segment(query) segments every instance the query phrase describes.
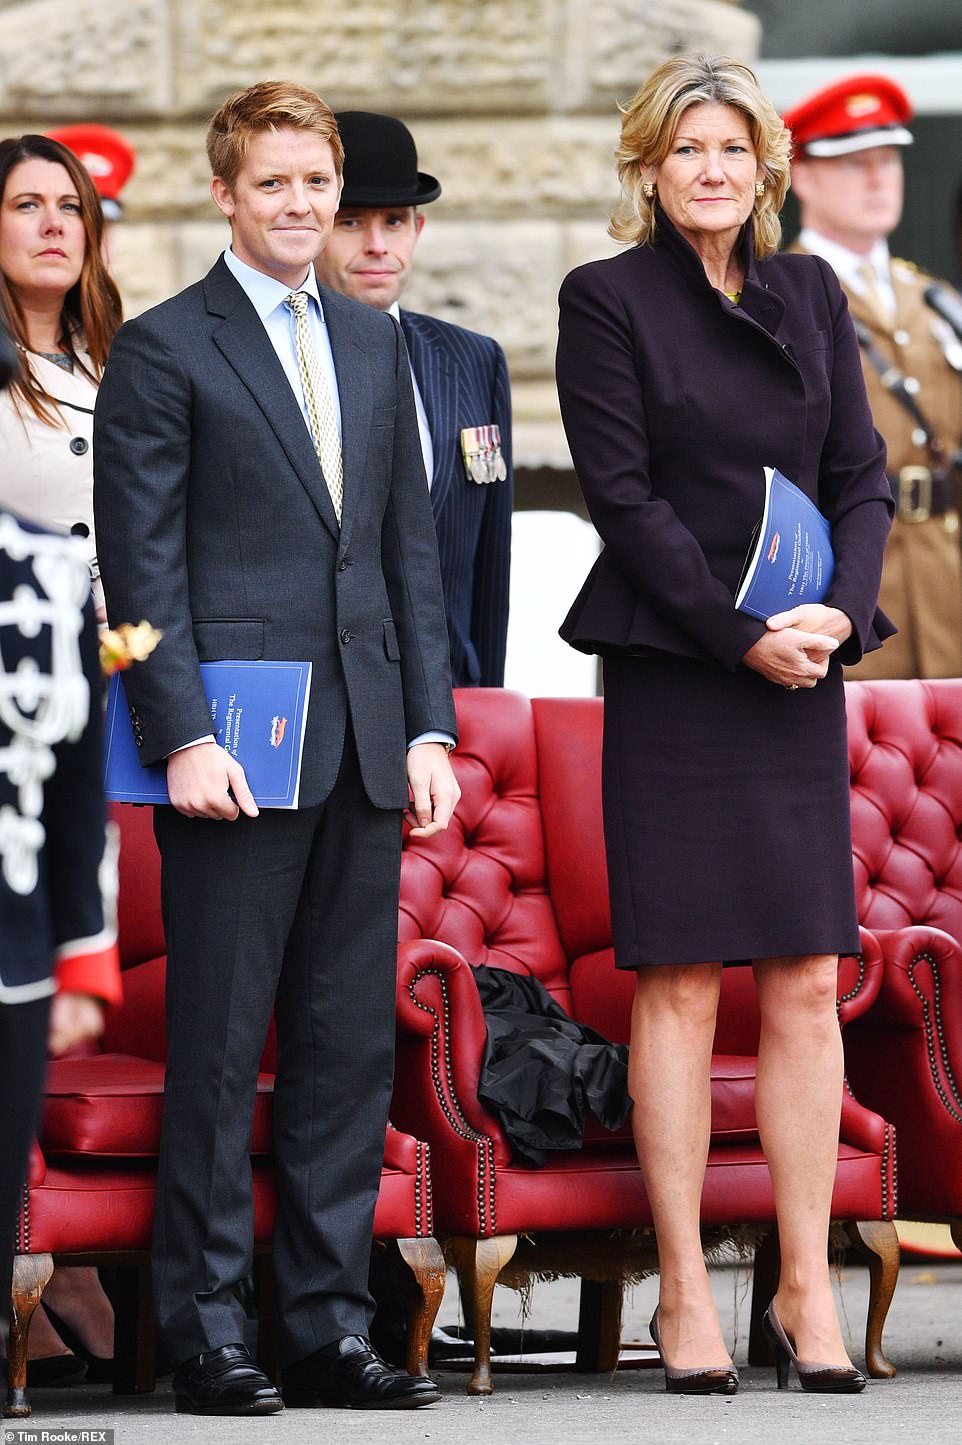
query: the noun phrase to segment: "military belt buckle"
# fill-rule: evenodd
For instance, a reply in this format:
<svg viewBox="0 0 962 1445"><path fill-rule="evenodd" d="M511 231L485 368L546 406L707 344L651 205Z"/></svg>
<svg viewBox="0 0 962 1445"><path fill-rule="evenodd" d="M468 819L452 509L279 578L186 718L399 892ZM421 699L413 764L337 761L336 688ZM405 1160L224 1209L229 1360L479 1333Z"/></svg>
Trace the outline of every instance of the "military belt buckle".
<svg viewBox="0 0 962 1445"><path fill-rule="evenodd" d="M931 469L923 466L905 466L900 469L898 476L898 515L901 521L913 524L921 523L929 520L932 514L933 486Z"/></svg>

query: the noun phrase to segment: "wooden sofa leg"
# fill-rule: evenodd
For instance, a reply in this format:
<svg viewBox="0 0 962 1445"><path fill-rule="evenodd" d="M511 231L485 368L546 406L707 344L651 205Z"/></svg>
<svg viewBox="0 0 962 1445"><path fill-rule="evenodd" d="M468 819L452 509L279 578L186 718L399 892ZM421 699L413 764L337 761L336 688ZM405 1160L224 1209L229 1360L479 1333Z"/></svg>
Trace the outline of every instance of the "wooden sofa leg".
<svg viewBox="0 0 962 1445"><path fill-rule="evenodd" d="M418 1294L411 1304L408 1327L406 1368L413 1375L428 1377L428 1349L432 1329L443 1298L446 1279L446 1264L440 1246L433 1237L397 1239L396 1243L400 1256L411 1270L417 1285Z"/></svg>
<svg viewBox="0 0 962 1445"><path fill-rule="evenodd" d="M577 1371L596 1373L610 1373L616 1371L620 1355L623 1293L623 1284L620 1279L599 1281L582 1279L581 1285L576 1366Z"/></svg>
<svg viewBox="0 0 962 1445"><path fill-rule="evenodd" d="M30 1321L43 1291L53 1272L53 1258L51 1254L19 1254L14 1256L11 1295L11 1312L8 1345L8 1389L3 1413L5 1418L28 1418L31 1410L26 1391L27 1343Z"/></svg>
<svg viewBox="0 0 962 1445"><path fill-rule="evenodd" d="M113 1393L121 1395L132 1395L152 1392L156 1384L157 1339L149 1258L142 1262L118 1269L114 1286L116 1323L115 1328Z"/></svg>
<svg viewBox="0 0 962 1445"><path fill-rule="evenodd" d="M848 1221L845 1226L846 1236L867 1260L870 1276L870 1294L865 1343L866 1364L869 1375L874 1378L890 1378L895 1376L896 1370L882 1350L882 1333L898 1277L900 1258L900 1248L895 1225L889 1221Z"/></svg>
<svg viewBox="0 0 962 1445"><path fill-rule="evenodd" d="M777 1229L773 1228L762 1240L755 1250L748 1350L748 1362L754 1366L770 1366L773 1362L771 1348L762 1328L762 1319L765 1311L777 1291L780 1267L780 1249Z"/></svg>
<svg viewBox="0 0 962 1445"><path fill-rule="evenodd" d="M517 1234L484 1239L456 1236L450 1241L450 1253L462 1285L469 1297L474 1333L475 1367L467 1388L468 1395L490 1395L493 1391L490 1362L491 1342L491 1313L494 1287L501 1271L514 1255L518 1242Z"/></svg>

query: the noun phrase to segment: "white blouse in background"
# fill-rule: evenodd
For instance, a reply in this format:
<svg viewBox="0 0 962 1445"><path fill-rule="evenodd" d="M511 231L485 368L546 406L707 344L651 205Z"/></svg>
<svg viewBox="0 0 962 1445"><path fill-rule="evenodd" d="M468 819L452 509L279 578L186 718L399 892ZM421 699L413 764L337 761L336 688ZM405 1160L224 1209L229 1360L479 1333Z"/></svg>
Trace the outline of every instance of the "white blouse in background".
<svg viewBox="0 0 962 1445"><path fill-rule="evenodd" d="M85 545L95 572L96 545L94 537L92 439L93 412L98 386L78 370L72 374L33 352L26 354L33 373L48 396L58 401L62 425L45 425L32 411L15 403L9 391L0 393L0 504L20 516L55 531L80 533L86 528ZM102 611L102 594L98 580L94 589L96 606ZM86 353L80 352L85 364L90 364Z"/></svg>

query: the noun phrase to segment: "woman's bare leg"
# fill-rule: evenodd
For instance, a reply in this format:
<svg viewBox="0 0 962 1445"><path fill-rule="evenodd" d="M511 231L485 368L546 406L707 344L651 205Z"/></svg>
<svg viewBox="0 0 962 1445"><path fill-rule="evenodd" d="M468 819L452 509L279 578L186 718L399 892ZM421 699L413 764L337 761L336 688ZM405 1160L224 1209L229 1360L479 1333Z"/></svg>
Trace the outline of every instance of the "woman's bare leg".
<svg viewBox="0 0 962 1445"><path fill-rule="evenodd" d="M830 1281L827 1246L837 1156L843 1080L843 1053L836 1006L837 957L820 955L756 961L754 968L761 1018L761 1028L756 1087L756 1110L759 1132L773 1181L781 1255L780 1279L775 1299L776 1312L802 1360L837 1365L849 1363L841 1332Z"/></svg>
<svg viewBox="0 0 962 1445"><path fill-rule="evenodd" d="M721 976L721 964L647 966L638 971L633 1013L629 1062L629 1088L633 1101L633 1134L656 1229L660 1270L659 1325L665 1356L675 1369L690 1369L731 1365L722 1334L703 1257L699 1227L700 1206L710 1135L710 1065Z"/></svg>

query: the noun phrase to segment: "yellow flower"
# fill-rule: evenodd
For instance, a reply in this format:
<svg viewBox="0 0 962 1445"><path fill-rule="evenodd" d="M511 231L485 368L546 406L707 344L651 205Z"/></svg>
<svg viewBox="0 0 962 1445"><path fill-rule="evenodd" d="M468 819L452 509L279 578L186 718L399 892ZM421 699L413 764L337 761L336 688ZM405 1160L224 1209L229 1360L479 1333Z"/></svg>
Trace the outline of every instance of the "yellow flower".
<svg viewBox="0 0 962 1445"><path fill-rule="evenodd" d="M151 626L145 619L138 624L126 623L102 630L99 641L101 670L106 678L115 672L129 669L134 662L144 661L154 651L163 634Z"/></svg>

